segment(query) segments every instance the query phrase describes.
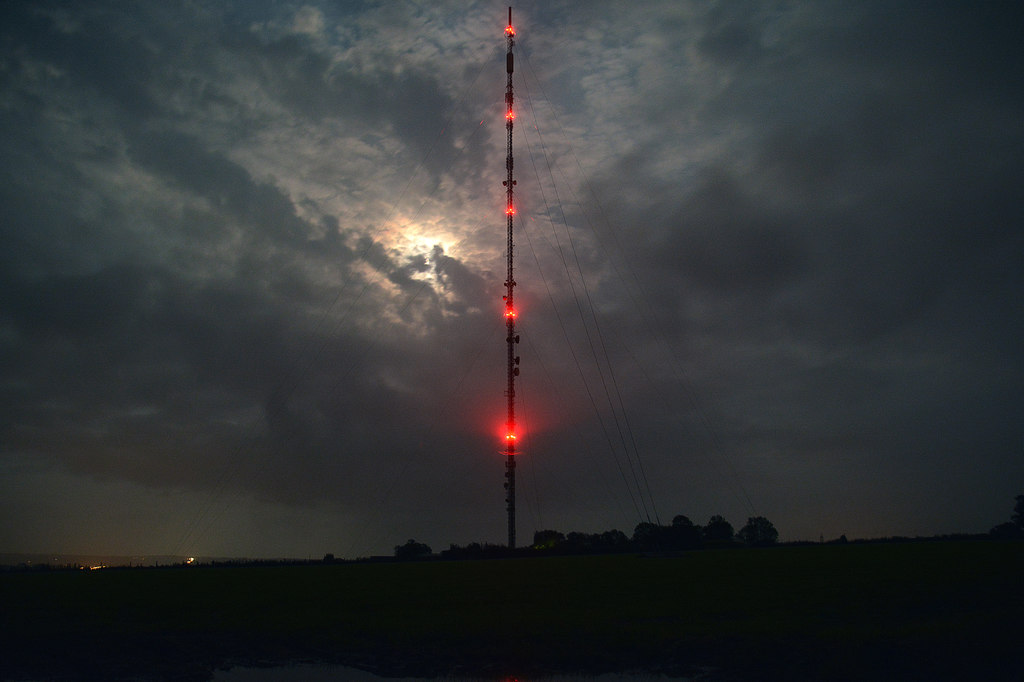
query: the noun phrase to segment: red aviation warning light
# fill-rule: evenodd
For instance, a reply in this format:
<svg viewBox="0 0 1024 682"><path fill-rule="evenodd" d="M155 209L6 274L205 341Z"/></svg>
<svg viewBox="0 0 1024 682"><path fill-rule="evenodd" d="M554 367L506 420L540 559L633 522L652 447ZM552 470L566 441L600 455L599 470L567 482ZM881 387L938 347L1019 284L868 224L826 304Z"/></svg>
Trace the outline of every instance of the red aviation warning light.
<svg viewBox="0 0 1024 682"><path fill-rule="evenodd" d="M517 313L514 308L508 307L505 312L505 317L514 319L517 317Z"/></svg>
<svg viewBox="0 0 1024 682"><path fill-rule="evenodd" d="M508 455L515 454L516 450L517 436L514 424L505 423L505 435L506 449L504 454Z"/></svg>
<svg viewBox="0 0 1024 682"><path fill-rule="evenodd" d="M513 8L509 7L508 18L508 24L505 30L505 34L510 37L514 37L516 33L512 24L512 9Z"/></svg>

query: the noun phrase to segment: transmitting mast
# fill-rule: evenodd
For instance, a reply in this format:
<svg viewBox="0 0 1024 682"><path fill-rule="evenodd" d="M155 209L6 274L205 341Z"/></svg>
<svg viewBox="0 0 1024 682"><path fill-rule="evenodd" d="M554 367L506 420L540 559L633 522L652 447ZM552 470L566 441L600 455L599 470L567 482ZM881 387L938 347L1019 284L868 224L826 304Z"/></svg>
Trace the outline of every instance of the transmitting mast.
<svg viewBox="0 0 1024 682"><path fill-rule="evenodd" d="M520 342L515 330L516 312L513 293L516 284L513 274L513 219L515 212L514 199L513 152L512 141L514 114L512 77L514 64L513 50L515 33L512 23L512 8L509 6L508 23L505 32L507 43L506 67L507 73L506 104L507 156L506 162L507 178L503 183L506 188L507 246L507 269L505 304L505 317L507 333L507 415L504 453L506 457L505 485L508 520L508 548L515 549L515 472L516 462L515 377L519 375L519 358L516 354L516 345Z"/></svg>

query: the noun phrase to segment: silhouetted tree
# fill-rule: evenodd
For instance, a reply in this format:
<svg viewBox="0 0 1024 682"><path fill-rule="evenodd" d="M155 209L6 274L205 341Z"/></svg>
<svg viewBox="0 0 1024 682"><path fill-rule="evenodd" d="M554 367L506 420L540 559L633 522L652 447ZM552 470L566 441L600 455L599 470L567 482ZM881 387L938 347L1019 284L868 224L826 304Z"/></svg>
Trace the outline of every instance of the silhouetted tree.
<svg viewBox="0 0 1024 682"><path fill-rule="evenodd" d="M553 549L563 544L566 540L565 535L560 532L552 530L542 530L534 532L533 547L536 549Z"/></svg>
<svg viewBox="0 0 1024 682"><path fill-rule="evenodd" d="M701 530L699 526L694 525L690 519L684 515L678 515L673 518L670 534L672 547L676 549L695 549L701 547Z"/></svg>
<svg viewBox="0 0 1024 682"><path fill-rule="evenodd" d="M472 559L495 558L514 556L522 553L517 550L511 550L503 545L497 545L486 543L473 542L463 547L452 543L448 549L443 551L439 554L442 558L453 559Z"/></svg>
<svg viewBox="0 0 1024 682"><path fill-rule="evenodd" d="M567 534L565 543L565 547L570 550L577 552L591 551L593 543L592 536L588 534L576 531L572 531Z"/></svg>
<svg viewBox="0 0 1024 682"><path fill-rule="evenodd" d="M597 545L604 549L613 550L619 550L626 549L629 544L629 538L620 530L615 529L606 531L599 536Z"/></svg>
<svg viewBox="0 0 1024 682"><path fill-rule="evenodd" d="M770 521L764 517L759 516L748 518L748 522L737 534L738 537L745 545L757 547L774 545L778 539L778 532Z"/></svg>
<svg viewBox="0 0 1024 682"><path fill-rule="evenodd" d="M335 557L332 553L328 553L324 555L323 559L323 563L328 564L334 563L335 559Z"/></svg>
<svg viewBox="0 0 1024 682"><path fill-rule="evenodd" d="M431 555L433 551L427 544L419 543L410 538L405 545L395 546L394 551L395 557L402 560L415 559Z"/></svg>
<svg viewBox="0 0 1024 682"><path fill-rule="evenodd" d="M703 538L706 542L719 544L728 543L733 540L734 530L731 524L723 517L719 515L713 515L703 529Z"/></svg>
<svg viewBox="0 0 1024 682"><path fill-rule="evenodd" d="M1024 537L1024 495L1019 495L1015 498L1016 502L1014 512L1011 516L1011 521L1002 523L994 527L990 531L990 535L996 538L1007 539L1014 539Z"/></svg>
<svg viewBox="0 0 1024 682"><path fill-rule="evenodd" d="M667 543L666 528L657 524L649 522L642 522L635 527L632 539L633 544L638 549L646 551L667 549Z"/></svg>
<svg viewBox="0 0 1024 682"><path fill-rule="evenodd" d="M1013 522L1004 522L992 528L989 532L993 538L1002 539L1016 539L1024 537L1024 531Z"/></svg>

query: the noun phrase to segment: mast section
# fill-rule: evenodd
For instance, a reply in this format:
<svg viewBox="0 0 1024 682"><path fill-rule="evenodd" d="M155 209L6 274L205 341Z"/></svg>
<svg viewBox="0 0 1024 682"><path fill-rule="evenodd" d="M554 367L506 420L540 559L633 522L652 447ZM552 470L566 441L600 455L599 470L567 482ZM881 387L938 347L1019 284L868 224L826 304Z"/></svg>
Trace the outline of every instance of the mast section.
<svg viewBox="0 0 1024 682"><path fill-rule="evenodd" d="M506 189L507 243L507 270L505 304L505 315L507 334L507 387L506 391L507 405L506 440L504 453L506 457L505 485L508 522L508 547L513 550L516 545L515 501L516 433L515 408L515 377L519 375L518 365L520 360L515 351L520 339L515 332L516 313L513 292L516 285L513 272L513 218L515 213L514 196L515 181L513 174L513 124L514 120L512 75L514 68L513 51L515 32L512 22L512 8L509 6L508 21L505 31L507 43L506 69L507 73L506 106L507 156L506 160L507 178L503 183Z"/></svg>

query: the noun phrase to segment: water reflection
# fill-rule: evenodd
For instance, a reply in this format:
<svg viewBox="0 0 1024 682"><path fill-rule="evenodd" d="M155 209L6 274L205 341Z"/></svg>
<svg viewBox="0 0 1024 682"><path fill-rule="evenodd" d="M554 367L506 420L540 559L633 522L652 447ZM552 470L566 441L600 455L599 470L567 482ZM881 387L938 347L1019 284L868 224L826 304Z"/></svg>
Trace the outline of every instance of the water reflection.
<svg viewBox="0 0 1024 682"><path fill-rule="evenodd" d="M634 682L676 679L661 675L641 674L606 674L594 676L578 675L558 675L532 679L525 679L521 677L495 679L483 677L475 678L457 677L443 678L403 677L381 677L370 672L339 665L325 665L303 664L268 668L239 667L217 671L212 679L216 682L290 682L294 681L323 682L377 682L384 679L390 682L421 682L441 680L452 682Z"/></svg>

